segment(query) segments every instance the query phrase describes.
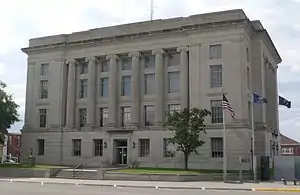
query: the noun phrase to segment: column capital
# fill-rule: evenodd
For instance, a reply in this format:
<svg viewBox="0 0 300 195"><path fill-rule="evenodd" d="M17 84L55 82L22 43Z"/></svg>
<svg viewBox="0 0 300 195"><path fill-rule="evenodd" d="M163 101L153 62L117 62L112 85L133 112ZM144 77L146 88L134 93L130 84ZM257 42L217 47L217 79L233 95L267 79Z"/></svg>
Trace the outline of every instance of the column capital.
<svg viewBox="0 0 300 195"><path fill-rule="evenodd" d="M118 55L114 54L110 54L106 56L107 61L108 60L112 59L116 59L116 60L120 57Z"/></svg>
<svg viewBox="0 0 300 195"><path fill-rule="evenodd" d="M67 58L66 63L67 64L72 65L76 65L77 63L78 62L74 59L72 59L68 60Z"/></svg>
<svg viewBox="0 0 300 195"><path fill-rule="evenodd" d="M85 58L85 60L86 62L95 64L98 60L96 57L89 57Z"/></svg>
<svg viewBox="0 0 300 195"><path fill-rule="evenodd" d="M159 48L157 49L152 50L152 55L162 54L166 53L165 52L163 49Z"/></svg>
<svg viewBox="0 0 300 195"><path fill-rule="evenodd" d="M130 57L140 57L141 55L141 53L139 52L131 52L127 55Z"/></svg>
<svg viewBox="0 0 300 195"><path fill-rule="evenodd" d="M189 47L185 46L181 46L183 47L178 47L177 50L177 52L185 52L189 51Z"/></svg>

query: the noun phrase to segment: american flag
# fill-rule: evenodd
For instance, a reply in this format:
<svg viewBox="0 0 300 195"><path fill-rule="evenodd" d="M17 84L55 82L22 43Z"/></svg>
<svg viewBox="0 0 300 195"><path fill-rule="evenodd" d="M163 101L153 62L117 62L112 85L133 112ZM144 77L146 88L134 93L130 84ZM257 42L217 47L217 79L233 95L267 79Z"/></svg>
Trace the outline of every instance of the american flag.
<svg viewBox="0 0 300 195"><path fill-rule="evenodd" d="M232 118L235 119L235 114L234 110L228 100L224 94L223 93L223 98L222 105L223 109L227 109L230 113Z"/></svg>

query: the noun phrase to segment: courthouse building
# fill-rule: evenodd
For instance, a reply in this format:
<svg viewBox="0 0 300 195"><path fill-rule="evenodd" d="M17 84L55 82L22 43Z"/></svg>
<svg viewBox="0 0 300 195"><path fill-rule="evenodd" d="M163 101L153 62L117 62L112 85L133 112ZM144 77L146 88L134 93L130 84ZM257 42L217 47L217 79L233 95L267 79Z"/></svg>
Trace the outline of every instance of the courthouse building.
<svg viewBox="0 0 300 195"><path fill-rule="evenodd" d="M83 164L90 167L99 167L117 165L130 165L135 164L146 167L184 167L183 155L166 142L166 138L171 137L173 133L163 126L166 119L166 113L186 108L198 108L210 110L213 114L206 119L207 133L200 136L207 142L199 149L199 155L193 154L189 162L189 168L208 169L222 169L223 157L222 116L222 88L235 111L236 118L232 119L226 112L228 169L236 169L239 162L239 157L250 158L251 138L251 93L255 92L267 98L268 104L254 106L255 132L256 139L255 146L257 156L273 156L278 154L274 145L278 145L277 67L281 59L269 35L260 22L249 20L242 10L231 10L169 19L148 21L94 29L85 31L31 39L28 47L21 50L28 55L25 123L22 132L22 149L21 156L24 161L32 152L38 163L74 165Z"/></svg>

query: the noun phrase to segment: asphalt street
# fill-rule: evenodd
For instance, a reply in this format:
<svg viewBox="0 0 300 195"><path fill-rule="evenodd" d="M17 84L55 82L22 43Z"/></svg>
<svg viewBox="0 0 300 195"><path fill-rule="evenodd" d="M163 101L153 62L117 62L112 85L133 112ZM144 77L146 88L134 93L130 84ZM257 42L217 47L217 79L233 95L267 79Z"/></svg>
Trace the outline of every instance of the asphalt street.
<svg viewBox="0 0 300 195"><path fill-rule="evenodd" d="M59 195L58 193L65 195L127 195L166 195L170 194L175 195L181 195L187 193L190 195L258 195L262 194L261 192L227 191L215 191L195 190L163 189L136 188L126 188L128 187L120 188L109 187L91 186L81 186L57 184L46 184L42 185L37 183L17 183L19 182L12 183L4 182L0 182L0 195ZM285 194L291 194L289 193L272 193L264 192L265 195L274 194L282 195Z"/></svg>

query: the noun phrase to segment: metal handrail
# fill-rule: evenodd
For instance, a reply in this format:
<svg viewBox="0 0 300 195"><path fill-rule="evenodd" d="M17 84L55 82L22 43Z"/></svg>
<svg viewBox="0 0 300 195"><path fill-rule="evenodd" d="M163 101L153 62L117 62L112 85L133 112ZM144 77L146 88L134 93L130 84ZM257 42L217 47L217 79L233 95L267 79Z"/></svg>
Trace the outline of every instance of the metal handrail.
<svg viewBox="0 0 300 195"><path fill-rule="evenodd" d="M83 168L83 164L79 164L73 167L73 178L74 178L76 173L76 169L82 168L81 169Z"/></svg>

